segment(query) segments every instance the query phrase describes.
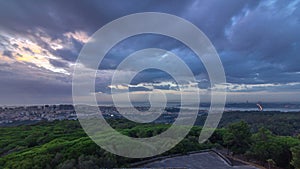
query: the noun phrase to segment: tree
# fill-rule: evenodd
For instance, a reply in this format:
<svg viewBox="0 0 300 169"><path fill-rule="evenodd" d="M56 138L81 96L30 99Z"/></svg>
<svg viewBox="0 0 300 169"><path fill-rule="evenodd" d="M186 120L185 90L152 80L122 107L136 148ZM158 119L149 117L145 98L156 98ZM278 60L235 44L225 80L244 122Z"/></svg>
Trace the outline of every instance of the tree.
<svg viewBox="0 0 300 169"><path fill-rule="evenodd" d="M247 155L262 162L263 163L268 163L269 167L272 161L278 166L284 168L288 168L290 164L291 158L292 155L290 151L290 147L292 147L298 144L298 143L297 139L290 137L285 137L273 135L270 131L264 128L260 128L258 132L259 133L254 134L252 138L253 141L249 152L247 152Z"/></svg>
<svg viewBox="0 0 300 169"><path fill-rule="evenodd" d="M271 166L275 166L277 164L272 160L274 159L267 159L268 165L268 169L271 169Z"/></svg>
<svg viewBox="0 0 300 169"><path fill-rule="evenodd" d="M229 133L228 132L225 128L220 128L222 129L216 129L212 135L209 139L210 142L220 144L218 145L227 146L224 144L224 140L223 140L225 135Z"/></svg>
<svg viewBox="0 0 300 169"><path fill-rule="evenodd" d="M243 121L235 123L229 125L227 129L227 133L225 134L223 139L228 148L233 151L233 153L243 154L244 153L249 149L251 141L251 134L249 125Z"/></svg>
<svg viewBox="0 0 300 169"><path fill-rule="evenodd" d="M292 148L291 149L292 153L292 157L291 166L292 164L295 168L296 169L300 169L300 145L296 146Z"/></svg>

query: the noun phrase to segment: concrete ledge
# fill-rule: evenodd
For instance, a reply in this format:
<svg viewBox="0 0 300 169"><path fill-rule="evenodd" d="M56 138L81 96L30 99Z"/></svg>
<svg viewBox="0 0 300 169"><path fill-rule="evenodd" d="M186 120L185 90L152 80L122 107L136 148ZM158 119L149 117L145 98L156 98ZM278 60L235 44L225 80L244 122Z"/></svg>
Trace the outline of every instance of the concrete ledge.
<svg viewBox="0 0 300 169"><path fill-rule="evenodd" d="M168 158L172 158L175 157L188 155L200 153L211 152L215 153L217 155L223 159L228 165L233 166L231 161L226 157L220 153L215 150L211 149L205 149L207 150L202 150L189 152L185 154L175 154L166 156L162 156L153 158L146 160L141 161L133 163L132 163L128 166L133 167L142 167L142 165L143 165L154 162L163 160Z"/></svg>

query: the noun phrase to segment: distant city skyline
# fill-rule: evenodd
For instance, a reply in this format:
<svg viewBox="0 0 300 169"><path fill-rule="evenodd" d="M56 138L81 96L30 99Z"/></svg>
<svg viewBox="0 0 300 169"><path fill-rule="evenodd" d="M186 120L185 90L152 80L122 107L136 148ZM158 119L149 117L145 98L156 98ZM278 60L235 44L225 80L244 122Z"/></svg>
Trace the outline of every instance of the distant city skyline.
<svg viewBox="0 0 300 169"><path fill-rule="evenodd" d="M139 12L162 12L172 14L184 18L192 23L205 33L216 49L223 64L227 82L218 86L213 86L214 88L227 88L227 102L286 102L299 102L300 98L300 7L300 0L288 1L272 0L216 1L160 1L156 0L142 1L137 0L125 1L78 1L36 1L32 0L24 1L0 1L0 95L0 105L26 105L72 103L72 74L76 60L82 47L93 33L106 24L122 16ZM184 94L191 95L196 91L201 91L200 102L209 102L211 88L206 70L201 62L190 49L180 42L169 37L151 34L144 34L131 37L119 43L111 49L99 67L96 80L96 92L100 103L111 103L111 89L117 90L118 97L126 97L125 91L129 90L132 101L139 102L147 101L150 93L154 93L159 90L166 94L170 101L179 101L178 87L170 75L164 72L150 69L143 71L136 76L130 84L111 85L111 78L116 68L121 61L135 51L147 48L159 48L167 50L177 55L189 66L196 78L195 82L187 82L184 86ZM162 59L161 64L168 64L163 61L164 56L157 58L149 55L149 59L137 60L132 66L144 62L150 62L154 59ZM132 72L125 70L121 70L125 77ZM167 25L160 25L166 29L173 30Z"/></svg>

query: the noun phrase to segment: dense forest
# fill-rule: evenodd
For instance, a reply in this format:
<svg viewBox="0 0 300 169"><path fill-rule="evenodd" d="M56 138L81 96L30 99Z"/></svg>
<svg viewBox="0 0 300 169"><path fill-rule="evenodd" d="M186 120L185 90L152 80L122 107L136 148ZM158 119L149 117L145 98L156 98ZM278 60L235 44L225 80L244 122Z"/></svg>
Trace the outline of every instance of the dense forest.
<svg viewBox="0 0 300 169"><path fill-rule="evenodd" d="M251 132L255 133L259 131L259 129L263 127L271 131L272 131L272 133L276 135L287 136L297 136L300 132L300 115L299 117L300 112L289 112L269 111L232 111L228 112L224 112L221 120L219 124L219 128L225 127L229 124L241 121L245 121L249 124L251 128ZM202 126L206 118L206 114L203 114L205 115L199 117L196 122L196 125Z"/></svg>
<svg viewBox="0 0 300 169"><path fill-rule="evenodd" d="M53 122L45 122L32 125L13 127L4 127L0 128L0 134L1 138L0 145L0 152L1 156L0 161L0 168L55 168L97 168L128 167L130 163L144 159L133 159L117 156L103 150L90 139L83 131L78 121L55 121ZM121 120L110 120L111 125L122 133L134 137L149 137L157 134L167 129L170 125L165 125L159 124L155 125L151 124L141 124L137 125L128 121L119 119ZM191 130L190 134L175 147L171 150L162 155L181 153L197 150L208 149L214 147L213 143L201 144L198 143L198 138L201 128L196 127Z"/></svg>
<svg viewBox="0 0 300 169"><path fill-rule="evenodd" d="M52 122L42 122L32 125L26 125L11 127L0 127L0 168L91 168L130 167L130 164L145 159L133 159L117 156L103 150L90 139L83 131L78 121L56 121ZM299 118L296 113L287 114L273 112L273 116L268 112L255 112L252 114L249 112L233 112L224 115L219 127L208 141L202 144L198 144L198 138L201 131L201 126L197 126L193 127L189 134L175 147L162 155L177 154L183 154L192 151L215 148L215 149L226 150L230 155L265 166L274 166L282 168L300 168L300 139L296 135L297 128L299 123L295 124ZM150 137L158 134L169 128L170 124L138 124L122 119L114 120L110 118L109 122L113 128L124 134L133 137ZM287 124L281 125L285 120L290 120ZM257 116L265 113L265 116Z"/></svg>

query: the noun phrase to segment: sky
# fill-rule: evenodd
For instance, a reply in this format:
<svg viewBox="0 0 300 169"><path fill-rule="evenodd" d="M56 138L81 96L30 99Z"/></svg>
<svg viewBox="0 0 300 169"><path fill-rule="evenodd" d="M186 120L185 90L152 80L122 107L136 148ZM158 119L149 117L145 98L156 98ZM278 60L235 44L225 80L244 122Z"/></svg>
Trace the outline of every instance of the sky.
<svg viewBox="0 0 300 169"><path fill-rule="evenodd" d="M40 1L30 0L24 1L18 0L0 0L0 101L0 105L72 103L72 76L77 58L82 48L92 34L106 24L122 16L142 12L162 12L182 17L197 26L209 39L218 53L223 65L226 76L226 83L218 87L227 89L227 102L299 102L300 96L300 1L262 0L263 1L249 0L238 1L232 0L202 0L194 1L168 0L164 1L154 0L138 0L116 1L92 0L88 1L70 0L54 1L46 0ZM145 101L148 92L163 91L173 102L178 100L178 87L172 77L164 71L149 69L138 73L130 84L111 85L111 78L119 63L130 54L136 51L147 48L160 48L172 52L180 57L191 69L196 79L185 84L185 94L189 95L196 91L201 91L203 101L209 101L210 89L209 77L202 63L192 51L180 41L165 36L152 34L144 34L131 37L120 42L109 51L100 65L97 74L95 91L100 102L109 102L111 98L111 89L117 90L120 94L129 89L132 101ZM149 58L137 61L132 65L159 59L165 56L150 57ZM167 64L163 60L158 64ZM127 73L124 69L123 73L125 78Z"/></svg>

